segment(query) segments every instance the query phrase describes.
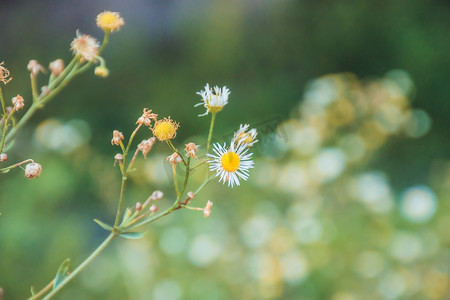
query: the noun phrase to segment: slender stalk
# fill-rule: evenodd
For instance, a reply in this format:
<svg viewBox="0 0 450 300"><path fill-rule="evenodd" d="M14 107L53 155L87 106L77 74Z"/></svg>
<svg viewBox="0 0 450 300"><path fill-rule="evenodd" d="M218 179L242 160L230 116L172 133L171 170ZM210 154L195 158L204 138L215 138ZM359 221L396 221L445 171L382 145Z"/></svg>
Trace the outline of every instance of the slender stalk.
<svg viewBox="0 0 450 300"><path fill-rule="evenodd" d="M5 117L6 113L6 108L4 100L2 90L0 86L0 100L2 107L3 114L4 116L2 117Z"/></svg>
<svg viewBox="0 0 450 300"><path fill-rule="evenodd" d="M30 75L31 83L32 95L32 99L33 103L37 101L38 101L38 93L36 80L36 76L34 75Z"/></svg>
<svg viewBox="0 0 450 300"><path fill-rule="evenodd" d="M114 224L114 228L116 228L119 223L120 217L122 210L123 202L124 198L124 194L127 178L125 172L122 177L121 189L119 198L119 202L117 210ZM126 158L124 156L124 164Z"/></svg>
<svg viewBox="0 0 450 300"><path fill-rule="evenodd" d="M4 173L9 171L9 170L17 167L25 163L30 162L35 162L31 159L28 159L19 163L17 163L13 165L0 169L0 173Z"/></svg>
<svg viewBox="0 0 450 300"><path fill-rule="evenodd" d="M210 145L212 137L214 126L216 115L216 113L212 113L211 121L210 126L208 137L206 151L207 154L209 151Z"/></svg>
<svg viewBox="0 0 450 300"><path fill-rule="evenodd" d="M106 239L96 248L94 252L92 252L90 256L85 260L68 276L55 288L48 294L42 299L46 300L50 299L54 296L68 283L75 277L91 262L109 245L111 241L115 239L117 237L116 233L110 233ZM31 299L35 299L37 298L33 298Z"/></svg>
<svg viewBox="0 0 450 300"><path fill-rule="evenodd" d="M177 198L181 197L180 196L180 194L178 186L177 177L176 164L174 163L172 164L173 176L174 182L176 194L177 194Z"/></svg>
<svg viewBox="0 0 450 300"><path fill-rule="evenodd" d="M6 132L7 132L9 119L11 118L15 111L16 110L12 110L10 114L7 115L5 121L4 126L2 131L2 135L0 143L0 153L3 152L4 146L5 146Z"/></svg>
<svg viewBox="0 0 450 300"><path fill-rule="evenodd" d="M54 280L52 280L41 290L37 293L28 299L30 300L37 299L39 298L49 291L53 286Z"/></svg>

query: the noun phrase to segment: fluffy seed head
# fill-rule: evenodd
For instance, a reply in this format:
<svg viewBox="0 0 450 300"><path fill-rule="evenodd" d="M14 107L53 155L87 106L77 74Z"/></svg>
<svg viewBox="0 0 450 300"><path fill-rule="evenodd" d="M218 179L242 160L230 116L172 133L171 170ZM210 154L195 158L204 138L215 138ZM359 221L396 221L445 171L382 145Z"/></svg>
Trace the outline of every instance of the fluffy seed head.
<svg viewBox="0 0 450 300"><path fill-rule="evenodd" d="M76 33L76 38L72 41L71 45L71 49L75 55L80 55L83 61L95 61L98 55L99 43L95 38L91 36L86 34L81 34L78 30Z"/></svg>

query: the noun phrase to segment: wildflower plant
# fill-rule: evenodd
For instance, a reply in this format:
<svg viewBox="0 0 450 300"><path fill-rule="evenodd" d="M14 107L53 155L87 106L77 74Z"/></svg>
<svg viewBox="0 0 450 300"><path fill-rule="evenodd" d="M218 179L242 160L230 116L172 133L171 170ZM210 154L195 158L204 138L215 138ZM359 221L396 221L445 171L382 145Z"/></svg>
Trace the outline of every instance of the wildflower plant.
<svg viewBox="0 0 450 300"><path fill-rule="evenodd" d="M100 56L108 43L110 33L118 30L125 24L119 13L105 11L97 16L97 24L104 32L103 40L101 44L93 37L89 35L76 32L76 36L71 43L70 48L73 54L73 58L66 66L63 60L59 58L49 63L49 68L50 72L47 84L39 88L36 77L48 74L45 67L41 65L38 61L33 59L29 61L27 68L30 73L31 91L31 97L29 98L18 95L11 99L12 106L7 104L3 96L2 84L5 87L13 78L10 72L6 67L4 62L0 62L0 97L1 107L0 132L1 136L0 143L0 153L2 156L1 163L6 163L8 157L6 152L12 148L14 140L17 134L31 118L51 100L57 95L76 77L87 71L95 64L100 64L95 69L95 74L100 77L105 77L109 74L104 58ZM30 158L25 160L5 167L4 164L0 164L0 174L4 174L17 167L22 167L23 164L30 162L36 165ZM31 176L26 167L25 172L25 176L30 179L38 177L43 167L39 167L39 174ZM22 116L18 116L19 111L27 110Z"/></svg>
<svg viewBox="0 0 450 300"><path fill-rule="evenodd" d="M30 299L50 299L60 291L102 252L116 238L138 239L144 236L145 232L136 230L178 210L185 209L203 212L204 218L209 218L212 213L213 202L208 199L203 207L190 206L210 180L218 177L218 181L233 187L240 184L240 180L247 180L250 170L253 166L251 147L256 143L257 129L249 129L249 125L241 125L228 145L213 144L213 154L209 153L216 116L228 102L230 90L224 86L211 88L206 83L205 90L198 93L202 98L202 103L207 110L202 116L211 113L211 121L205 148L192 141L182 146L184 150L179 149L175 139L181 124L169 117L160 117L150 109L145 108L137 119L134 130L128 136L119 130L114 130L112 134L111 145L118 148L118 153L114 155L114 166L118 168L121 174L121 183L116 214L111 224L94 218L97 224L110 233L105 239L82 263L71 271L69 258L60 265L55 277L43 288L36 292L32 286ZM108 42L109 34L120 29L124 22L119 13L105 11L97 16L97 25L106 32L101 44L92 36L77 31L76 38L70 43L74 58L65 66L63 59L57 59L49 64L50 73L48 83L38 91L36 77L48 72L37 60L31 60L28 65L31 82L31 103L23 116L16 120L16 113L28 105L22 96L18 95L11 100L12 107L6 106L0 87L0 98L3 111L1 124L0 164L9 160L6 152L12 145L13 139L17 133L35 113L59 93L73 78L89 69L93 64L99 64L94 71L97 76L104 77L109 73L104 60L100 55ZM125 207L125 191L129 174L136 169L140 152L145 160L156 143L165 143L172 154L167 157L165 163L171 164L175 194L172 204L167 207L160 207L155 203L164 197L164 193L159 190L152 191L149 197L136 202L130 207ZM25 176L30 179L39 177L44 167L30 159L0 169L0 173L6 173L15 168L27 163L25 170ZM191 191L187 189L193 170L203 167L205 174L204 181ZM0 84L5 85L12 79L3 62L0 66ZM145 131L146 139L136 143L136 136L139 131ZM200 160L199 149L205 149L206 159ZM184 172L183 180L179 180L178 172ZM182 165L181 171L176 165Z"/></svg>

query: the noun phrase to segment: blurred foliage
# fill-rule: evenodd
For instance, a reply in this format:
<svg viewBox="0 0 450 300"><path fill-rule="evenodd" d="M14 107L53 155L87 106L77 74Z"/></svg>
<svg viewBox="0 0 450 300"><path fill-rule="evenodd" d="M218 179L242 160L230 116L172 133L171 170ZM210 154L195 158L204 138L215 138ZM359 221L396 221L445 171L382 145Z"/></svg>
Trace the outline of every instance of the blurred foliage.
<svg viewBox="0 0 450 300"><path fill-rule="evenodd" d="M126 23L120 32L113 34L104 56L111 74L105 79L88 74L79 78L34 118L18 137L9 161L30 157L44 165L40 179L27 181L18 170L0 178L0 285L5 291L5 299L21 299L29 295L30 284L40 289L53 277L60 264L69 256L76 266L106 235L91 219L112 220L118 195L120 175L112 166L115 149L109 144L114 128L129 134L143 107L150 107L161 116L169 115L182 124L176 142L179 146L191 141L201 144L210 119L195 117L204 110L193 108L205 83L227 85L231 90L230 103L219 115L215 134L218 140L236 130L243 119L260 128L261 138L249 182L234 190L213 182L198 198L199 204L209 199L215 202L211 219L204 220L200 213L182 211L152 224L144 241L117 240L58 297L62 299L287 299L445 299L449 297L449 247L450 143L448 136L450 103L448 31L450 20L448 1L403 0L397 1L116 1L5 1L1 3L0 61L4 61L14 78L4 90L7 100L20 92L29 101L28 59L37 59L44 65L59 57L70 60L69 45L76 31L102 36L93 19L102 10L120 11ZM141 160L127 190L128 205L145 200L154 189L162 189L170 200L172 188L163 159L171 153L164 145L156 145L147 161ZM326 73L348 73L317 78Z"/></svg>

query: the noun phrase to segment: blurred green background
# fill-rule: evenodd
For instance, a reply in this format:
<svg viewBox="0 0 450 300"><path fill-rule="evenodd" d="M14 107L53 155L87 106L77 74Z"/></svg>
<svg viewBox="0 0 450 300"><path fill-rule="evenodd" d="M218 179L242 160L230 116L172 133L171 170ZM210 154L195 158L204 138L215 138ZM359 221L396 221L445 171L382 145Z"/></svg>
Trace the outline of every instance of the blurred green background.
<svg viewBox="0 0 450 300"><path fill-rule="evenodd" d="M231 88L229 103L217 119L215 137L220 142L243 123L250 123L260 130L260 142L254 151L256 165L248 182L232 189L213 181L193 202L202 207L208 199L214 201L212 216L208 219L192 211L180 211L147 227L148 235L140 241L117 240L56 298L61 299L318 299L346 300L363 299L450 299L450 204L450 117L450 41L450 6L448 1L403 0L397 1L253 1L1 1L0 58L15 78L3 89L7 100L19 93L30 102L28 60L36 59L45 66L56 58L71 59L70 44L76 29L101 39L103 33L95 26L95 15L104 10L120 11L126 25L112 36L104 54L111 76L99 79L90 71L80 77L32 119L18 137L14 149L8 152L10 163L32 157L44 166L41 178L28 181L19 169L0 177L0 284L7 300L27 298L31 284L38 290L51 280L61 262L70 257L76 266L107 236L91 219L112 223L119 191L120 173L112 164L117 149L109 144L115 128L129 135L144 106L181 123L175 143L181 148L189 141L204 145L210 117L197 118L205 109L194 107L206 82ZM146 161L139 159L137 172L132 176L125 195L128 206L145 199L157 188L166 194L159 207L166 207L174 194L165 157L171 154L168 148L158 143ZM137 140L150 137L150 132L142 130ZM201 183L195 177L190 189Z"/></svg>

